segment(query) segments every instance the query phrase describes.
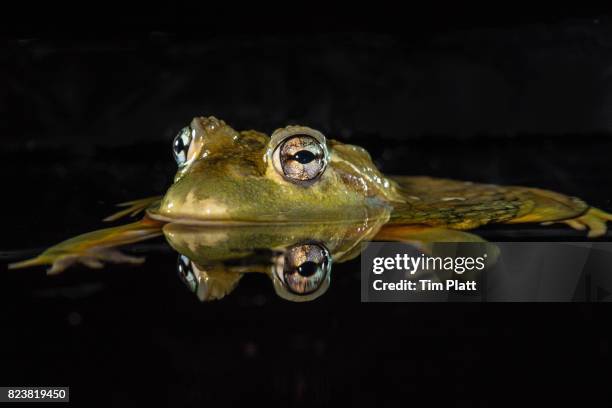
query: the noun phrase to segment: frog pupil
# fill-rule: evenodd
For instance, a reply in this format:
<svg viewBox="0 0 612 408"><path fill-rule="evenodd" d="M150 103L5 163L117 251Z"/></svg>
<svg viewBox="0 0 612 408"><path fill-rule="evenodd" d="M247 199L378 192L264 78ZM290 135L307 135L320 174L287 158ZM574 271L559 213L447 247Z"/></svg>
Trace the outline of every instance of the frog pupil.
<svg viewBox="0 0 612 408"><path fill-rule="evenodd" d="M173 149L176 161L180 166L186 161L187 157L187 152L189 148L189 144L191 143L191 132L189 128L183 128L175 138L173 142Z"/></svg>
<svg viewBox="0 0 612 408"><path fill-rule="evenodd" d="M306 261L297 267L297 270L298 274L304 277L309 277L313 275L317 272L318 266L318 264L314 262L310 261Z"/></svg>
<svg viewBox="0 0 612 408"><path fill-rule="evenodd" d="M292 158L301 164L306 164L311 162L315 159L315 155L311 152L307 150L301 150L294 154Z"/></svg>
<svg viewBox="0 0 612 408"><path fill-rule="evenodd" d="M190 262L188 258L184 256L180 255L178 259L177 265L179 274L181 277L186 278L189 274L191 268L190 267Z"/></svg>
<svg viewBox="0 0 612 408"><path fill-rule="evenodd" d="M180 137L175 140L175 151L178 155L179 154L184 151L184 145L183 141L181 137Z"/></svg>

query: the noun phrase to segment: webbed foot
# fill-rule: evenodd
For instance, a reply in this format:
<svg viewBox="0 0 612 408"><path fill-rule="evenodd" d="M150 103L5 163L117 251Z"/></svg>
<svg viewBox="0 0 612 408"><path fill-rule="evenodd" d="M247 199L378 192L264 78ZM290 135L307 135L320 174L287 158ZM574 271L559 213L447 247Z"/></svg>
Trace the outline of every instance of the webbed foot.
<svg viewBox="0 0 612 408"><path fill-rule="evenodd" d="M144 258L136 257L124 254L117 249L119 246L139 242L162 235L161 227L162 223L146 218L130 224L89 232L70 239L53 246L34 258L8 265L10 270L40 265L52 265L47 273L52 274L60 273L73 264L82 264L91 268L101 268L105 262L138 264L143 262Z"/></svg>
<svg viewBox="0 0 612 408"><path fill-rule="evenodd" d="M576 230L588 230L587 236L590 238L596 238L605 235L607 231L607 222L612 220L612 214L596 208L592 207L586 212L582 216L570 219L553 222L546 222L541 225L550 225L554 223L563 223Z"/></svg>
<svg viewBox="0 0 612 408"><path fill-rule="evenodd" d="M33 259L15 263L9 265L9 269L16 269L39 265L49 264L52 266L46 271L50 275L58 274L70 267L77 264L81 264L89 268L95 269L99 269L103 267L105 263L118 263L141 264L145 261L145 257L138 257L125 254L115 248L92 248L82 253L63 253L59 252L53 253L44 253Z"/></svg>

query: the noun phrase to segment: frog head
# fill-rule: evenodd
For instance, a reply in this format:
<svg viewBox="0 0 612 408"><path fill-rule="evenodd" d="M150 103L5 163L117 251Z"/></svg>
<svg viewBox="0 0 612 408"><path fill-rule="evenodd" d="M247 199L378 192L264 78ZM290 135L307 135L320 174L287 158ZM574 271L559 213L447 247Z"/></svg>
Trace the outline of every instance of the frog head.
<svg viewBox="0 0 612 408"><path fill-rule="evenodd" d="M309 222L360 219L367 218L371 208L402 200L395 183L382 175L373 163L368 153L362 148L327 139L321 132L304 126L288 126L274 131L271 136L252 130L238 132L224 122L213 117L197 117L175 137L173 149L178 168L173 185L169 188L155 213L158 218L173 222L196 224L276 222L274 223Z"/></svg>

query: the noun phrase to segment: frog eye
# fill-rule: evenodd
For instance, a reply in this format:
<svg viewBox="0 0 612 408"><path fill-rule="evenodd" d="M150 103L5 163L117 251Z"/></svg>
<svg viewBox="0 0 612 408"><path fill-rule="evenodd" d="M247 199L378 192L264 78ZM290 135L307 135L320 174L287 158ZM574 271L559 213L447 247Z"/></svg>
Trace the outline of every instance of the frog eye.
<svg viewBox="0 0 612 408"><path fill-rule="evenodd" d="M172 147L173 153L175 160L180 167L187 162L189 157L189 151L192 141L193 137L193 133L190 127L184 127L176 136L173 141Z"/></svg>
<svg viewBox="0 0 612 408"><path fill-rule="evenodd" d="M198 284L198 280L195 274L193 269L192 262L189 258L183 255L179 255L177 261L177 272L182 282L193 292L197 291Z"/></svg>
<svg viewBox="0 0 612 408"><path fill-rule="evenodd" d="M306 295L312 293L318 289L328 277L331 269L331 257L328 251L323 245L315 244L301 244L287 248L283 256L280 256L275 267L275 272L279 279L290 292L299 295Z"/></svg>
<svg viewBox="0 0 612 408"><path fill-rule="evenodd" d="M272 161L277 171L287 180L299 184L306 184L314 181L322 175L326 167L328 159L328 155L324 136L321 133L309 128L303 127L289 127L273 133L272 140L274 147L272 155Z"/></svg>

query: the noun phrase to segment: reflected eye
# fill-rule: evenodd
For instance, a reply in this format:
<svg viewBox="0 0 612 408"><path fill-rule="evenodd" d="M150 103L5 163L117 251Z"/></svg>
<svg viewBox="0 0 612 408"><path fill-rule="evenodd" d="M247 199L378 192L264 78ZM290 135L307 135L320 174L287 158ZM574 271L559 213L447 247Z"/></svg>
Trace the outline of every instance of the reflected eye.
<svg viewBox="0 0 612 408"><path fill-rule="evenodd" d="M290 247L286 250L283 256L279 258L280 263L276 267L276 274L289 290L294 293L300 295L310 294L318 289L326 279L331 269L331 256L324 246L317 244L303 244Z"/></svg>
<svg viewBox="0 0 612 408"><path fill-rule="evenodd" d="M189 149L192 141L192 131L190 127L185 127L180 131L174 139L172 147L175 160L179 166L180 166L187 162Z"/></svg>
<svg viewBox="0 0 612 408"><path fill-rule="evenodd" d="M179 254L177 261L177 272L181 280L192 292L196 291L198 285L198 281L194 273L191 260L187 257Z"/></svg>
<svg viewBox="0 0 612 408"><path fill-rule="evenodd" d="M285 179L298 183L314 181L323 173L327 163L326 151L321 142L313 136L298 134L287 137L276 147L273 158L275 166Z"/></svg>

